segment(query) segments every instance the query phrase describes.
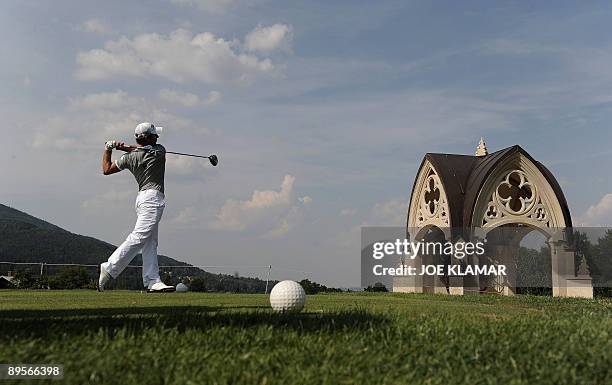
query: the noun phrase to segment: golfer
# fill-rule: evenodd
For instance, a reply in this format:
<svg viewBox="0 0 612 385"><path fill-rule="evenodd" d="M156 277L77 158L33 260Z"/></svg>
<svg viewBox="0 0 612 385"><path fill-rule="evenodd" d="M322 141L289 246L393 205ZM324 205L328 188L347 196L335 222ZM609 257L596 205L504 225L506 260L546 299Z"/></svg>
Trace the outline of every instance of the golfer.
<svg viewBox="0 0 612 385"><path fill-rule="evenodd" d="M135 208L137 215L137 219L134 229L127 238L113 253L106 262L101 264L98 290L102 291L111 278L116 278L128 265L137 254L141 251L143 266L143 284L148 292L170 292L175 290L174 286L165 285L160 278L159 273L157 249L158 243L158 228L165 206L164 185L165 163L165 147L156 143L162 128L147 122L138 125L135 129L136 146L126 146L123 142L113 141L106 142L102 162L102 169L105 176L127 169L134 175L139 187ZM111 162L112 149L129 151L115 161Z"/></svg>

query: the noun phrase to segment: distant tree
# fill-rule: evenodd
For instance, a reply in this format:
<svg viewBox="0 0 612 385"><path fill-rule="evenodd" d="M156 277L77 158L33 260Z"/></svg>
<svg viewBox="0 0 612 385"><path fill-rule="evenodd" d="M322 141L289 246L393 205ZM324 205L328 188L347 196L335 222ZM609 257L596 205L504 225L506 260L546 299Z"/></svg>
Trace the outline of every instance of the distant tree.
<svg viewBox="0 0 612 385"><path fill-rule="evenodd" d="M299 283L304 289L307 295L308 294L316 294L320 292L324 292L327 288L325 286L309 280L310 279L304 279L299 282Z"/></svg>
<svg viewBox="0 0 612 385"><path fill-rule="evenodd" d="M342 290L341 289L333 288L329 288L326 286L315 282L308 279L304 279L299 282L299 283L304 289L307 295L308 294L315 294L325 292L341 292Z"/></svg>
<svg viewBox="0 0 612 385"><path fill-rule="evenodd" d="M14 278L14 282L16 283L16 287L20 289L24 289L37 288L37 280L30 269L26 269L24 270L20 270L16 272Z"/></svg>
<svg viewBox="0 0 612 385"><path fill-rule="evenodd" d="M200 277L196 277L191 280L189 287L190 291L199 292L207 291L206 290L206 283L204 279Z"/></svg>
<svg viewBox="0 0 612 385"><path fill-rule="evenodd" d="M539 251L537 250L520 246L518 250L518 254L513 268L517 270L516 284L518 293L536 295L551 295L552 279L552 267L550 253L550 248L546 246L541 247Z"/></svg>
<svg viewBox="0 0 612 385"><path fill-rule="evenodd" d="M308 279L304 279L299 282L299 283L307 294L314 294L318 293L316 283L312 282Z"/></svg>
<svg viewBox="0 0 612 385"><path fill-rule="evenodd" d="M54 276L49 278L49 285L51 289L72 289L91 288L93 285L91 280L87 272L84 268L77 266L70 266L61 270Z"/></svg>
<svg viewBox="0 0 612 385"><path fill-rule="evenodd" d="M368 287L364 289L364 291L369 292L388 292L388 290L385 285L379 282L377 282L372 286L368 286Z"/></svg>
<svg viewBox="0 0 612 385"><path fill-rule="evenodd" d="M589 249L590 253L587 256L587 261L593 280L595 294L599 296L612 297L612 230L607 230L604 236L598 239L597 245L593 246ZM588 263L590 258L591 263Z"/></svg>
<svg viewBox="0 0 612 385"><path fill-rule="evenodd" d="M175 286L178 282L177 281L173 276L172 272L170 271L166 271L162 273L161 278L162 282L167 285L171 285Z"/></svg>

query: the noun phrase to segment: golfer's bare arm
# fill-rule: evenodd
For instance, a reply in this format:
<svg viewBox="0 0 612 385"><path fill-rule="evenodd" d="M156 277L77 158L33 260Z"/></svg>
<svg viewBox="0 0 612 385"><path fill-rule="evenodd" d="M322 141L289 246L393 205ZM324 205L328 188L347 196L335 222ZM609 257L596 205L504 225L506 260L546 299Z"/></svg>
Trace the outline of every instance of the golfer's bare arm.
<svg viewBox="0 0 612 385"><path fill-rule="evenodd" d="M102 163L102 170L104 175L110 175L121 171L122 170L117 167L116 163L111 161L112 150L109 150L105 149L103 154Z"/></svg>
<svg viewBox="0 0 612 385"><path fill-rule="evenodd" d="M109 149L105 149L103 154L102 163L102 170L104 175L109 175L122 171L117 167L116 162L111 161L112 150ZM138 146L136 145L126 145L122 142L119 142L117 148L119 150L130 152Z"/></svg>

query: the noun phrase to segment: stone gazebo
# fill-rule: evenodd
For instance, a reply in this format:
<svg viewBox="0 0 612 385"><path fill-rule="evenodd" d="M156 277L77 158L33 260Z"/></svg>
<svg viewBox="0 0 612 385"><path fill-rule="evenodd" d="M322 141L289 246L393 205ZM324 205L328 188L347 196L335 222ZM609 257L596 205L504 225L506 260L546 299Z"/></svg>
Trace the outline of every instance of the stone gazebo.
<svg viewBox="0 0 612 385"><path fill-rule="evenodd" d="M454 242L486 240L488 252L498 264L511 261L522 239L535 229L545 237L550 248L552 273L551 278L553 296L593 297L591 279L585 266L580 266L579 274L575 274L574 253L569 240L572 223L569 209L560 185L550 171L518 145L506 148L489 154L482 138L474 155L442 154L429 153L425 155L413 185L407 219L407 239L414 240L431 239L432 233L439 239ZM435 277L405 277L393 279L393 292L424 292L458 294L476 293L492 289L501 294L510 295L516 292L516 272L511 269L506 277L496 278L494 284L486 283L478 277L467 278L449 277L442 279ZM421 264L434 262L426 257L400 263L411 264L419 269ZM472 264L483 263L472 256L468 262ZM505 242L495 242L501 238Z"/></svg>

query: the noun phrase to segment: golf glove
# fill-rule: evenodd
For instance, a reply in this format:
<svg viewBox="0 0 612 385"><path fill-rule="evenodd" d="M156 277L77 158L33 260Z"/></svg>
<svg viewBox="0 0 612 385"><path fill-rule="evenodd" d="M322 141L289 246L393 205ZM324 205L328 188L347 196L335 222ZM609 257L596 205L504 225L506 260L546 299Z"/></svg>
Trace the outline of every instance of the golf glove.
<svg viewBox="0 0 612 385"><path fill-rule="evenodd" d="M112 150L116 148L117 144L117 142L115 141L107 141L105 144L105 148L108 150Z"/></svg>

